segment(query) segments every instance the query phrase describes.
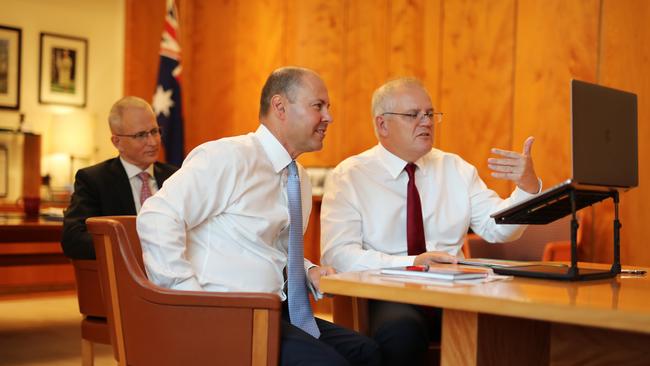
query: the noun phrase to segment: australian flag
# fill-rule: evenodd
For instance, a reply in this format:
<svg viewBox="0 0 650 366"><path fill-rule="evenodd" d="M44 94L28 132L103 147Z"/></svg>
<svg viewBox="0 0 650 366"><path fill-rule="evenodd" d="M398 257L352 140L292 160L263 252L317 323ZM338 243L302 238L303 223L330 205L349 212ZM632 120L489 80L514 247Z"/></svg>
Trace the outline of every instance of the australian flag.
<svg viewBox="0 0 650 366"><path fill-rule="evenodd" d="M174 0L168 0L164 26L160 47L160 61L157 85L152 104L158 123L163 129L162 137L165 150L165 157L167 162L180 167L184 158L184 133L181 102L181 90L180 86L181 74L179 32L177 13Z"/></svg>

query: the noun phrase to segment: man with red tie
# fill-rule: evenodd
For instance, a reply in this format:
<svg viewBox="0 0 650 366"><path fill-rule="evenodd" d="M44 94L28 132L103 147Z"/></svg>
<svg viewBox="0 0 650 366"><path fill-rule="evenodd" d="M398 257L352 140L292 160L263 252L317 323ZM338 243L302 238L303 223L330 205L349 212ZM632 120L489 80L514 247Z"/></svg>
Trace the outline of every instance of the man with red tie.
<svg viewBox="0 0 650 366"><path fill-rule="evenodd" d="M95 259L95 255L92 237L87 231L85 220L90 217L112 215L135 215L140 209L143 202L160 188L165 180L178 169L172 165L156 162L161 142L161 132L152 109L145 100L130 95L117 101L112 107L108 117L112 143L119 151L119 156L80 170L76 174L74 188L70 205L65 212L62 245L64 253L72 259Z"/></svg>
<svg viewBox="0 0 650 366"><path fill-rule="evenodd" d="M456 155L433 148L434 125L441 120L442 114L434 109L426 88L417 79L401 78L389 82L376 89L372 99L373 124L379 144L363 153L346 159L333 170L326 184L321 213L321 229L322 263L333 266L339 272L443 262L455 262L469 228L490 242L510 241L520 236L526 226L498 225L489 217L490 213L535 194L541 190L541 182L535 174L530 154L533 138L526 139L523 153L492 149L498 157L488 159L493 176L514 181L517 187L508 199L503 200L493 191L487 188L474 167ZM383 364L417 364L422 361L429 342L440 337L440 310L382 301L369 301L370 332L382 349Z"/></svg>

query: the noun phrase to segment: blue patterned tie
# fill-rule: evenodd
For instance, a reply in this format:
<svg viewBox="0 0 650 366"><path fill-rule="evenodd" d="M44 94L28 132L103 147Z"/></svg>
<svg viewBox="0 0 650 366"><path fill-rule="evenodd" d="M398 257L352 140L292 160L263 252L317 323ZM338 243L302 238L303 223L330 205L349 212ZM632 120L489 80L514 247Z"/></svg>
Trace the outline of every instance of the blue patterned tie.
<svg viewBox="0 0 650 366"><path fill-rule="evenodd" d="M308 297L307 290L307 282L304 265L302 218L301 195L300 182L296 162L292 161L288 166L288 175L287 188L290 220L288 252L288 268L287 272L288 282L288 305L291 324L298 327L316 338L319 338L320 332L316 324Z"/></svg>

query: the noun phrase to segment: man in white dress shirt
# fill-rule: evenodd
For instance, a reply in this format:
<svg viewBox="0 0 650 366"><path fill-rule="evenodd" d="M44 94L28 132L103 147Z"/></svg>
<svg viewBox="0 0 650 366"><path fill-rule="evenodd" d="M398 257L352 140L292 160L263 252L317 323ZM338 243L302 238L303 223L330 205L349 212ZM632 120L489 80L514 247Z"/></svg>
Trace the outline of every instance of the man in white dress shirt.
<svg viewBox="0 0 650 366"><path fill-rule="evenodd" d="M262 292L274 293L286 300L283 272L288 261L289 215L287 189L288 171L293 162L301 153L320 150L331 119L328 93L324 83L315 72L302 68L286 67L274 71L265 82L260 101L260 125L255 133L203 143L189 154L178 173L169 179L158 193L145 202L136 222L143 248L143 258L149 278L158 285L179 290ZM381 361L378 345L368 338L320 319L315 319L321 336L314 336L291 324L286 307L283 311L280 358L283 365L302 364L318 365L377 364ZM302 202L302 225L306 228L311 208L311 188L305 170L299 166L300 195ZM304 269L315 292L319 291L319 277L333 273L332 267L317 267L304 258Z"/></svg>
<svg viewBox="0 0 650 366"><path fill-rule="evenodd" d="M494 176L514 181L517 187L508 199L503 200L493 191L487 188L474 167L456 155L433 148L434 124L442 115L433 109L430 95L417 79L403 78L388 82L375 91L372 101L373 122L379 144L363 153L346 159L334 169L327 182L322 203L321 220L322 263L330 265L340 272L440 262L455 262L469 228L490 242L510 241L519 237L526 226L498 225L488 216L495 211L539 192L542 184L534 172L530 151L533 141L532 136L525 141L523 154L493 148L492 152L501 156L487 160ZM383 364L416 364L422 360L430 340L440 338L439 329L440 310L387 302L369 301L371 336L381 345ZM407 188L412 173L417 187L421 250L413 252L407 249L411 229L407 220ZM411 173L406 172L411 164Z"/></svg>

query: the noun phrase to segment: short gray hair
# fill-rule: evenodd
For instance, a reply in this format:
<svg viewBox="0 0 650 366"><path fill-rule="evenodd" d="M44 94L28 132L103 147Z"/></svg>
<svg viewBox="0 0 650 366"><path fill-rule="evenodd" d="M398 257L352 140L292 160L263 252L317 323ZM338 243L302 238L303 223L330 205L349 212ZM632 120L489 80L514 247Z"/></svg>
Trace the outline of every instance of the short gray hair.
<svg viewBox="0 0 650 366"><path fill-rule="evenodd" d="M143 99L135 96L126 96L114 103L110 110L108 120L110 129L114 132L116 128L121 125L123 116L125 110L131 108L139 108L144 109L148 111L155 116L155 114L149 103Z"/></svg>
<svg viewBox="0 0 650 366"><path fill-rule="evenodd" d="M308 69L300 67L290 66L276 69L268 77L262 89L260 100L260 104L259 117L261 118L267 115L270 107L271 99L274 95L283 95L287 97L291 103L293 102L295 87L302 85L304 75L315 72Z"/></svg>
<svg viewBox="0 0 650 366"><path fill-rule="evenodd" d="M412 77L403 77L388 81L375 90L372 97L371 108L372 117L374 118L392 109L391 98L390 98L395 90L405 87L419 87L429 94L423 83L417 79Z"/></svg>

